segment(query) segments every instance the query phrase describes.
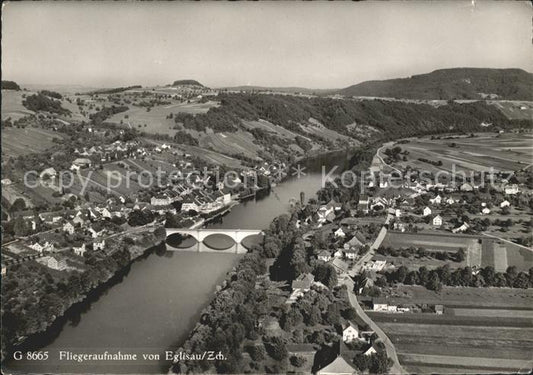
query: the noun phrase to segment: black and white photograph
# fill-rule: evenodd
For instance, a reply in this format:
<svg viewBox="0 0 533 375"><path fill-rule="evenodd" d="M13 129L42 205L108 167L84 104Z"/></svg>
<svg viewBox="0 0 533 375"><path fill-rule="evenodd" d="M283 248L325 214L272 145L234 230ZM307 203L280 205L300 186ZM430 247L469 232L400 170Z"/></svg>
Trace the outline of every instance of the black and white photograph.
<svg viewBox="0 0 533 375"><path fill-rule="evenodd" d="M533 370L533 3L529 1L452 0L448 1L4 1L1 6L1 372L8 375L45 374L311 374L315 375L418 374L531 374Z"/></svg>

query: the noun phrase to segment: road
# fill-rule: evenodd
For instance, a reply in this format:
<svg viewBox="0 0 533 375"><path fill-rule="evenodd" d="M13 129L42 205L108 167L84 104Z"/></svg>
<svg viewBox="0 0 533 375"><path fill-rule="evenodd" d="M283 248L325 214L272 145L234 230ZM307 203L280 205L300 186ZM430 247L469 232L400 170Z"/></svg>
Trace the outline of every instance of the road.
<svg viewBox="0 0 533 375"><path fill-rule="evenodd" d="M376 333L381 341L384 345L387 353L387 356L393 360L393 365L388 373L393 374L407 374L407 373L400 364L395 347L383 330L374 322L371 319L365 312L360 305L353 290L354 289L354 285L353 281L349 278L345 278L344 282L347 287L348 291L349 302L356 311L357 316L361 318L370 328L370 329Z"/></svg>
<svg viewBox="0 0 533 375"><path fill-rule="evenodd" d="M383 165L384 165L396 171L400 174L400 176L402 175L402 171L399 170L399 169L388 164L387 164L381 156L380 153L383 148L388 147L392 145L392 142L388 142L390 143L387 143L382 146L377 150L376 155Z"/></svg>
<svg viewBox="0 0 533 375"><path fill-rule="evenodd" d="M407 373L400 364L395 347L383 330L369 317L360 305L354 292L354 283L352 279L348 277L344 278L344 283L347 287L348 291L349 302L356 311L357 316L361 318L378 336L380 340L384 343L387 354L387 356L393 360L393 365L390 370L389 374L407 374ZM384 224L374 242L367 253L357 260L352 269L352 276L361 269L364 263L369 261L373 257L375 250L379 248L387 233L386 225L391 221L393 217L392 213L389 212Z"/></svg>

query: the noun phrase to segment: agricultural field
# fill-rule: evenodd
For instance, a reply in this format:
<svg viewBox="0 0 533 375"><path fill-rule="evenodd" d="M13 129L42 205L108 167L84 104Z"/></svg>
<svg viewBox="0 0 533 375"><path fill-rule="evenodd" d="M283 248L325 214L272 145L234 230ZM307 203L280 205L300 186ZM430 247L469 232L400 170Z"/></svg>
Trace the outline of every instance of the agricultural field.
<svg viewBox="0 0 533 375"><path fill-rule="evenodd" d="M504 242L488 238L483 238L482 245L481 267L491 266L494 267L497 272L504 272L508 266L515 266L517 270L527 272L533 265L533 250L528 249L516 244L512 244L508 242Z"/></svg>
<svg viewBox="0 0 533 375"><path fill-rule="evenodd" d="M421 267L424 266L429 269L441 267L445 265L449 265L450 269L462 268L468 265L466 261L461 262L457 262L448 260L441 260L430 257L419 258L413 257L407 258L399 256L386 256L378 254L375 254L371 260L385 260L387 263L396 267L404 266L411 270L417 270Z"/></svg>
<svg viewBox="0 0 533 375"><path fill-rule="evenodd" d="M238 168L243 166L240 160L220 153L212 150L208 150L197 146L193 146L182 144L177 144L149 139L145 138L144 140L152 144L160 146L164 143L172 145L172 152L178 152L178 154L182 154L186 153L192 156L197 157L209 163L220 165L224 165L230 168ZM160 154L150 156L154 160L158 160L171 163L177 158L170 152L163 152Z"/></svg>
<svg viewBox="0 0 533 375"><path fill-rule="evenodd" d="M301 125L302 130L308 133L319 137L334 143L338 140L347 142L354 143L353 139L344 135L337 133L337 132L327 128L318 121L310 117L309 122L310 124L305 125Z"/></svg>
<svg viewBox="0 0 533 375"><path fill-rule="evenodd" d="M1 141L2 151L2 156L15 157L32 153L39 153L58 145L52 141L54 138L63 139L64 137L62 134L54 131L40 128L27 127L23 129L21 128L10 127L2 129L2 137Z"/></svg>
<svg viewBox="0 0 533 375"><path fill-rule="evenodd" d="M401 363L409 373L491 373L516 372L521 369L531 368L533 364L531 356L533 349L533 290L501 288L456 288L446 287L438 294L422 287L410 286L399 286L386 291L392 296L386 300L390 303L444 305L444 315L438 315L431 313L407 313L401 314L368 312L369 316L384 330L395 346Z"/></svg>
<svg viewBox="0 0 533 375"><path fill-rule="evenodd" d="M431 232L405 233L389 231L382 244L382 247L401 248L407 248L412 246L417 247L422 247L429 251L440 251L455 252L461 248L466 250L477 246L478 238L474 236L460 235L438 232Z"/></svg>
<svg viewBox="0 0 533 375"><path fill-rule="evenodd" d="M411 303L416 304L426 303L431 304L441 304L452 307L472 308L487 308L510 309L511 307L517 309L528 309L533 310L533 289L501 288L486 288L464 287L444 287L440 293L429 290L422 286L399 285L394 287L388 288L384 291L384 295L390 301L397 304L407 304Z"/></svg>
<svg viewBox="0 0 533 375"><path fill-rule="evenodd" d="M480 267L493 266L497 272L504 272L508 266L516 266L519 271L528 271L533 265L533 251L518 245L486 237L438 232L431 232L405 233L389 231L382 244L382 247L389 247L397 249L402 248L407 248L411 246L418 247L422 247L428 251L444 251L454 253L461 248L465 249L467 253L467 263L461 265L460 263L448 262L453 267L460 266L464 267L466 265ZM415 260L405 259L405 262L399 257L392 257L390 261L400 265L403 264L412 268L414 267L416 262L423 262L424 260ZM443 265L439 260L429 260L420 265L437 267Z"/></svg>
<svg viewBox="0 0 533 375"><path fill-rule="evenodd" d="M21 91L5 90L1 90L1 119L4 120L10 118L14 121L27 115L34 114L34 112L29 110L22 105L23 100L22 95L29 95L32 93ZM2 149L4 146L2 141L2 143Z"/></svg>
<svg viewBox="0 0 533 375"><path fill-rule="evenodd" d="M232 155L241 154L246 157L254 159L258 157L258 152L262 148L253 142L254 140L253 135L248 132L239 131L232 133L213 133L207 134L200 139L200 145L201 147L210 149L220 153Z"/></svg>
<svg viewBox="0 0 533 375"><path fill-rule="evenodd" d="M167 105L162 105L154 106L148 113L146 108L129 105L130 109L124 112L116 114L107 120L108 122L121 123L144 132L156 134L166 134L172 136L176 133L174 118L167 118L168 115L181 112L193 114L206 113L209 109L217 106L217 102L196 103L198 102L188 103L177 102Z"/></svg>
<svg viewBox="0 0 533 375"><path fill-rule="evenodd" d="M242 121L244 128L249 129L258 128L274 134L284 139L289 139L293 140L298 134L290 131L278 125L273 124L265 120L251 121L246 121Z"/></svg>
<svg viewBox="0 0 533 375"><path fill-rule="evenodd" d="M497 107L507 118L512 119L533 119L533 103L526 101L495 101L488 103Z"/></svg>
<svg viewBox="0 0 533 375"><path fill-rule="evenodd" d="M408 143L399 145L404 151L408 151L407 161L400 161L393 165L399 168L403 168L409 165L418 169L436 172L441 170L449 172L456 171L463 171L467 173L475 171L488 171L492 168L496 171L508 171L521 169L530 164L533 157L533 134L479 134L472 138L458 137L451 139L434 139L424 138L410 139ZM418 160L420 158L442 162L442 166L437 166Z"/></svg>
<svg viewBox="0 0 533 375"><path fill-rule="evenodd" d="M16 184L9 185L2 185L2 201L5 202L11 206L17 199L21 198L25 201L26 207L33 208L33 203L32 199L25 194L18 188Z"/></svg>

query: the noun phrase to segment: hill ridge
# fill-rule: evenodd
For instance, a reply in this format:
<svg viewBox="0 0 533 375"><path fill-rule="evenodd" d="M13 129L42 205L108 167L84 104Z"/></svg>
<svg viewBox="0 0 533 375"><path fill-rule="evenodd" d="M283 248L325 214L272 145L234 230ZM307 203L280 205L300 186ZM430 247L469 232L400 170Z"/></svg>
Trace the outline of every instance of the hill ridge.
<svg viewBox="0 0 533 375"><path fill-rule="evenodd" d="M488 98L518 100L533 100L533 74L518 68L495 69L491 68L474 68L465 67L461 68L438 69L429 73L414 75L409 77L384 80L376 80L366 81L342 89L337 92L346 96L364 96L389 97L411 99L424 99L428 100L437 99L441 100L460 99L484 99Z"/></svg>

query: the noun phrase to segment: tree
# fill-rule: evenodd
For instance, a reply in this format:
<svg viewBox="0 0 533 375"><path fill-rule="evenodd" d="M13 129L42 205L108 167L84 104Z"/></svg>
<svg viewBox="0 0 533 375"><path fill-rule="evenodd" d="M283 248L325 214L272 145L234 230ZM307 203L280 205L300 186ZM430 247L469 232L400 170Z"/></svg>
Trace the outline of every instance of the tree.
<svg viewBox="0 0 533 375"><path fill-rule="evenodd" d="M442 284L437 273L432 271L427 284L426 285L426 286L428 289L436 291L437 293L441 291L442 289Z"/></svg>
<svg viewBox="0 0 533 375"><path fill-rule="evenodd" d="M354 357L353 361L354 365L362 372L364 372L369 369L370 365L371 365L370 358L369 356L362 354L358 354Z"/></svg>
<svg viewBox="0 0 533 375"><path fill-rule="evenodd" d="M263 345L257 345L253 344L247 346L246 350L250 355L251 359L256 362L262 361L265 357L266 351L265 353L265 349Z"/></svg>
<svg viewBox="0 0 533 375"><path fill-rule="evenodd" d="M331 289L337 285L338 281L337 275L336 271L333 266L329 264L321 263L317 264L313 273L315 277L315 280L320 282L327 286L327 287Z"/></svg>
<svg viewBox="0 0 533 375"><path fill-rule="evenodd" d="M325 315L325 319L329 324L334 325L339 323L340 317L340 313L338 304L334 302L328 305L326 314Z"/></svg>
<svg viewBox="0 0 533 375"><path fill-rule="evenodd" d="M292 255L290 260L290 264L292 273L292 277L295 278L299 276L300 274L305 273L310 271L310 268L307 262L306 257L306 252L304 246L302 242L296 242L293 248Z"/></svg>
<svg viewBox="0 0 533 375"><path fill-rule="evenodd" d="M264 338L264 343L267 353L274 359L280 361L288 357L288 352L284 340L278 336L273 336L275 337Z"/></svg>
<svg viewBox="0 0 533 375"><path fill-rule="evenodd" d="M456 257L455 257L457 262L462 262L464 261L466 257L465 253L465 249L464 248L460 248L456 253Z"/></svg>
<svg viewBox="0 0 533 375"><path fill-rule="evenodd" d="M391 359L387 357L386 352L379 352L370 356L370 361L371 363L369 369L371 374L386 374L389 370L393 363Z"/></svg>
<svg viewBox="0 0 533 375"><path fill-rule="evenodd" d="M426 267L424 266L423 266L419 268L418 276L419 274L419 283L424 285L427 284L429 275L429 273Z"/></svg>
<svg viewBox="0 0 533 375"><path fill-rule="evenodd" d="M399 267L396 272L396 278L395 276L396 281L403 284L408 274L408 268L402 265L402 266Z"/></svg>
<svg viewBox="0 0 533 375"><path fill-rule="evenodd" d="M347 319L348 320L355 320L357 317L356 311L353 307L349 307L349 308L343 310L342 313L343 318Z"/></svg>
<svg viewBox="0 0 533 375"><path fill-rule="evenodd" d="M22 198L17 198L13 203L10 208L10 211L13 212L21 211L26 209L26 204L24 199Z"/></svg>
<svg viewBox="0 0 533 375"><path fill-rule="evenodd" d="M306 360L304 357L300 356L291 356L290 361L292 365L296 367L300 367L303 366L306 361Z"/></svg>
<svg viewBox="0 0 533 375"><path fill-rule="evenodd" d="M507 281L508 286L511 287L514 285L515 278L518 276L518 272L516 266L509 266L506 271L506 274L505 274Z"/></svg>
<svg viewBox="0 0 533 375"><path fill-rule="evenodd" d="M30 227L22 217L23 216L17 216L13 221L13 232L15 236L24 236L30 233Z"/></svg>

